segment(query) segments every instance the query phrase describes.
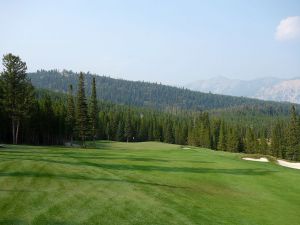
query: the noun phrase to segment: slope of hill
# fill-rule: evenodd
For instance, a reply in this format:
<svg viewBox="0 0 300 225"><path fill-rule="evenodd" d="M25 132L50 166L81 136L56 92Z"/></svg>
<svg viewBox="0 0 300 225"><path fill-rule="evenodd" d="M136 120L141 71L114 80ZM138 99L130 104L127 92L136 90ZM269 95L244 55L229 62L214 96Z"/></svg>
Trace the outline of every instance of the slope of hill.
<svg viewBox="0 0 300 225"><path fill-rule="evenodd" d="M241 160L241 155L192 147L184 150L181 146L153 142L141 143L124 143L103 141L96 143L96 149L76 149L59 147L23 146L9 146L0 152L1 163L0 170L1 193L0 198L0 224L37 224L41 225L52 224L71 225L90 224L152 224L163 225L167 224L182 225L204 224L209 225L217 224L280 225L286 224L293 225L299 224L300 197L300 172L271 163L252 162Z"/></svg>
<svg viewBox="0 0 300 225"><path fill-rule="evenodd" d="M300 103L300 79L298 78L283 80L285 79L273 78L264 78L247 81L244 80L230 79L223 77L218 77L210 79L197 81L186 85L186 88L197 91L200 91L208 93L223 94L235 96L243 96L252 98L256 98L264 100L281 101L296 103Z"/></svg>
<svg viewBox="0 0 300 225"><path fill-rule="evenodd" d="M130 81L119 79L115 79L104 76L98 76L88 73L85 75L87 86L86 90L89 95L91 88L91 80L94 75L96 78L96 82L98 98L104 100L120 104L149 107L159 109L179 109L198 110L221 109L246 106L254 108L259 108L272 114L281 113L283 112L287 114L290 108L290 103L284 103L270 102L241 97L236 97L221 95L203 93L186 89L169 86L160 84L137 81ZM76 91L77 82L79 74L74 72L65 70L61 72L56 70L46 71L43 70L28 74L33 84L37 87L56 91L66 93L70 83L74 86Z"/></svg>

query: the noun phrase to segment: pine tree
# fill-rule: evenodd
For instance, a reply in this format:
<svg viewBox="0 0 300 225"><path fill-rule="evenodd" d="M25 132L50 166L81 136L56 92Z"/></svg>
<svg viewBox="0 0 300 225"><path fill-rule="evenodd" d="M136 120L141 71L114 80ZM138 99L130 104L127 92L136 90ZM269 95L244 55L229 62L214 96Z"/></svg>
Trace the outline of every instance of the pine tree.
<svg viewBox="0 0 300 225"><path fill-rule="evenodd" d="M237 152L239 148L239 139L237 131L235 128L231 128L228 135L227 146L227 150L233 152Z"/></svg>
<svg viewBox="0 0 300 225"><path fill-rule="evenodd" d="M295 106L292 106L291 111L290 120L288 130L288 140L287 138L288 144L288 150L287 154L290 160L295 160L297 156L297 151L299 147L299 143L298 136L299 132L298 128L297 117L296 113Z"/></svg>
<svg viewBox="0 0 300 225"><path fill-rule="evenodd" d="M212 146L211 141L210 126L210 122L208 113L204 113L200 118L200 122L201 120L199 127L199 136L200 146L208 148L211 148Z"/></svg>
<svg viewBox="0 0 300 225"><path fill-rule="evenodd" d="M74 129L76 120L75 115L75 107L73 93L73 89L72 85L69 85L69 89L67 103L66 123L66 126L68 138L70 138L71 143L71 147L73 145L73 141Z"/></svg>
<svg viewBox="0 0 300 225"><path fill-rule="evenodd" d="M245 149L246 153L255 153L257 151L258 147L258 143L256 139L254 134L253 129L249 128L246 130L245 139Z"/></svg>
<svg viewBox="0 0 300 225"><path fill-rule="evenodd" d="M116 137L116 140L119 141L124 141L124 123L121 121L119 121L118 126Z"/></svg>
<svg viewBox="0 0 300 225"><path fill-rule="evenodd" d="M0 78L1 82L3 99L3 105L5 110L10 117L11 121L13 144L18 144L19 130L21 121L30 116L30 110L33 105L34 101L34 89L30 81L27 77L26 73L27 69L26 63L21 60L20 57L13 55L11 53L3 56L3 65L4 69L2 73Z"/></svg>
<svg viewBox="0 0 300 225"><path fill-rule="evenodd" d="M217 146L217 150L224 151L228 150L227 149L227 141L226 130L224 122L222 120L220 127L220 133L218 142Z"/></svg>
<svg viewBox="0 0 300 225"><path fill-rule="evenodd" d="M212 123L212 149L215 149L216 150L218 146L217 147L218 143L220 134L220 128L221 122L218 118L217 120L213 120Z"/></svg>
<svg viewBox="0 0 300 225"><path fill-rule="evenodd" d="M277 121L272 130L271 139L271 149L272 155L278 158L278 157L282 157L281 150L281 131L282 129L279 122L278 123Z"/></svg>
<svg viewBox="0 0 300 225"><path fill-rule="evenodd" d="M107 121L105 128L105 132L107 140L112 140L113 133L111 127L111 121Z"/></svg>
<svg viewBox="0 0 300 225"><path fill-rule="evenodd" d="M263 136L261 136L260 141L260 153L265 155L269 154L269 149L267 141L265 137Z"/></svg>
<svg viewBox="0 0 300 225"><path fill-rule="evenodd" d="M41 104L41 108L43 112L44 118L42 119L43 123L43 127L42 131L43 135L43 143L50 143L53 141L51 140L54 132L55 118L52 101L49 95L47 93L46 95L42 100Z"/></svg>
<svg viewBox="0 0 300 225"><path fill-rule="evenodd" d="M90 105L89 103L90 108L89 112L90 112L91 132L91 136L92 135L94 142L95 140L97 135L98 123L98 106L97 99L96 86L95 77L93 77L92 82L92 92L90 100Z"/></svg>
<svg viewBox="0 0 300 225"><path fill-rule="evenodd" d="M197 137L198 133L198 129L199 129L198 123L196 117L193 117L191 121L189 121L189 125L187 141L189 145L199 146L199 138Z"/></svg>
<svg viewBox="0 0 300 225"><path fill-rule="evenodd" d="M141 114L140 117L140 124L138 132L138 137L139 141L143 141L147 140L148 136L148 132L149 126L143 114Z"/></svg>
<svg viewBox="0 0 300 225"><path fill-rule="evenodd" d="M152 130L152 134L153 140L158 141L162 141L162 129L158 122L157 123L156 119L153 125L153 127L150 131Z"/></svg>
<svg viewBox="0 0 300 225"><path fill-rule="evenodd" d="M288 133L288 132L283 124L283 122L277 121L276 122L272 130L271 139L271 149L272 155L278 158L286 158L287 142L286 133Z"/></svg>
<svg viewBox="0 0 300 225"><path fill-rule="evenodd" d="M164 137L164 141L168 143L174 143L174 137L172 124L170 120L168 118L167 121L165 123L165 127L164 131L165 135Z"/></svg>
<svg viewBox="0 0 300 225"><path fill-rule="evenodd" d="M133 137L133 133L132 124L130 113L132 112L128 111L127 114L127 116L125 122L124 135L125 137L127 142L131 141Z"/></svg>
<svg viewBox="0 0 300 225"><path fill-rule="evenodd" d="M149 125L148 129L147 130L147 140L149 141L153 141L154 139L154 121L152 121Z"/></svg>
<svg viewBox="0 0 300 225"><path fill-rule="evenodd" d="M85 141L88 135L88 121L89 123L88 116L88 109L86 100L85 93L84 77L83 73L80 73L79 78L78 89L76 103L76 129L78 137L81 139L83 147L84 145L85 147Z"/></svg>

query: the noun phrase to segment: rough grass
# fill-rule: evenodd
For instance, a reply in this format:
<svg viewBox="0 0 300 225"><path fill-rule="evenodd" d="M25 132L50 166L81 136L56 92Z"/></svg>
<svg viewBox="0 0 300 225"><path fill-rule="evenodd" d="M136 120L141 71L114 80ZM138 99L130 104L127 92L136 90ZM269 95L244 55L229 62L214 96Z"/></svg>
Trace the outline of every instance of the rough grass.
<svg viewBox="0 0 300 225"><path fill-rule="evenodd" d="M280 225L299 225L300 219L300 171L282 167L272 163L262 163L241 160L241 155L214 151L199 148L183 149L179 146L152 142L144 143L124 143L96 142L96 149L76 149L56 147L10 146L0 150L0 224L10 225L15 224L35 224L39 225L48 224L66 225L89 224L129 225L140 224L215 224Z"/></svg>

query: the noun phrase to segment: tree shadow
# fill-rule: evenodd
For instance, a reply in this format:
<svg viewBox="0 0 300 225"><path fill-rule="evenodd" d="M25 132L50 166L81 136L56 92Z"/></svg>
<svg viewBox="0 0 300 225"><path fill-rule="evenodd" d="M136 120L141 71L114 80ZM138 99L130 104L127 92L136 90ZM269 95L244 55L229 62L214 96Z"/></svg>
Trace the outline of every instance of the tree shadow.
<svg viewBox="0 0 300 225"><path fill-rule="evenodd" d="M48 191L38 190L34 190L20 189L0 189L0 192L22 192L27 193L27 192L29 193L34 192L38 192L45 193Z"/></svg>
<svg viewBox="0 0 300 225"><path fill-rule="evenodd" d="M20 178L18 177L39 178L51 178L60 179L73 180L94 181L110 182L127 183L143 185L157 186L161 187L174 188L184 189L188 187L177 186L171 185L152 182L139 181L135 180L130 180L107 178L102 178L90 177L77 174L54 174L50 173L34 172L30 171L32 172L0 172L0 177L13 177ZM34 190L28 190L6 189L0 189L0 191L15 192L42 192L44 191Z"/></svg>
<svg viewBox="0 0 300 225"><path fill-rule="evenodd" d="M31 223L25 222L24 220L16 219L0 219L0 225L27 225L31 224L46 225L72 225L76 224L74 222L70 223L58 220L48 219L38 219L33 221L35 222Z"/></svg>
<svg viewBox="0 0 300 225"><path fill-rule="evenodd" d="M35 219L33 222L33 224L44 225L73 225L77 224L73 222L68 222L57 220L44 218L42 219Z"/></svg>
<svg viewBox="0 0 300 225"><path fill-rule="evenodd" d="M26 160L43 159L44 156L47 158L56 158L77 159L90 159L94 160L98 159L109 160L126 160L131 161L152 162L183 162L192 163L214 163L214 162L199 160L174 160L170 159L170 160L165 159L161 159L141 157L125 157L105 156L101 156L97 155L93 156L87 155L89 156L83 156L71 155L71 154L67 156L56 155L43 155L30 154L22 153L24 154L17 153L19 154L0 154L0 156L4 157L0 159L2 160L6 160L11 159L9 160L15 159ZM33 158L28 158L28 157L32 157ZM19 157L21 158L16 158ZM22 158L25 157L27 158Z"/></svg>
<svg viewBox="0 0 300 225"><path fill-rule="evenodd" d="M171 167L151 165L140 165L116 164L100 163L84 161L72 162L73 161L56 160L40 158L27 158L21 160L27 160L39 162L45 162L57 164L89 167L105 169L113 170L126 171L147 171L145 172L154 171L170 173L204 173L219 174L242 175L266 175L271 173L278 172L273 170L259 169L241 169L237 168L233 169L221 168L215 168L193 167ZM15 157L9 157L11 160ZM20 158L15 158L16 160Z"/></svg>
<svg viewBox="0 0 300 225"><path fill-rule="evenodd" d="M16 219L0 219L0 225L26 225L29 224L24 221L25 220Z"/></svg>

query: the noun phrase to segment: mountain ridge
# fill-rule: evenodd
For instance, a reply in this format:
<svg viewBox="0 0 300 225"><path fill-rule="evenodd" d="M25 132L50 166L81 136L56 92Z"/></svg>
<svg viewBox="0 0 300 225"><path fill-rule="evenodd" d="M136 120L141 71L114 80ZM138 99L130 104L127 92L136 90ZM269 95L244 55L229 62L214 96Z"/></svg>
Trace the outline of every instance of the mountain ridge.
<svg viewBox="0 0 300 225"><path fill-rule="evenodd" d="M273 77L266 77L250 80L231 79L221 76L205 80L199 80L195 82L185 85L185 87L191 90L200 91L205 93L209 93L222 94L233 96L240 96L259 99L264 100L268 100L282 102L300 103L300 78L298 77L290 78L286 79Z"/></svg>
<svg viewBox="0 0 300 225"><path fill-rule="evenodd" d="M86 73L85 76L87 94L89 97L91 90L91 82L93 77L96 77L97 94L98 99L107 101L118 104L147 107L163 110L197 110L204 111L214 109L239 108L248 107L265 113L263 114L274 115L280 113L288 115L291 104L289 103L280 103L272 101L264 101L250 98L229 96L223 95L202 93L202 92L188 90L187 88L181 88L155 83L140 81L130 81L121 79L111 78L107 76L101 76L94 74ZM65 70L61 71L55 70L45 71L47 70L40 70L34 73L29 73L28 75L35 87L59 92L66 93L70 84L74 86L74 91L76 92L79 73Z"/></svg>

